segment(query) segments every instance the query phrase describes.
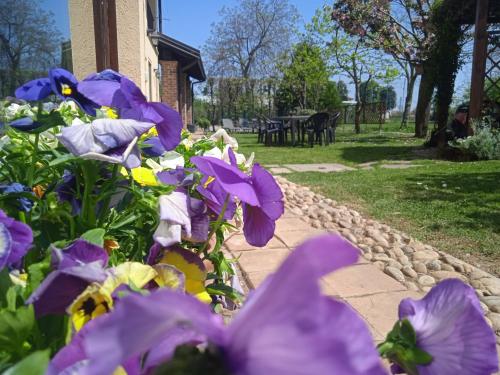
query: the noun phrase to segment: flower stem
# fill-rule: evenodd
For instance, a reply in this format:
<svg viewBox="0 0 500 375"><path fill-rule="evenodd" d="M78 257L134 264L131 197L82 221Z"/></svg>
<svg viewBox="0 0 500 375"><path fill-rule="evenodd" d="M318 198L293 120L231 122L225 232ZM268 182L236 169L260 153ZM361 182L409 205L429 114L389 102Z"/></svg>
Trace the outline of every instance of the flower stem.
<svg viewBox="0 0 500 375"><path fill-rule="evenodd" d="M108 194L101 207L98 224L100 226L102 226L103 222L104 222L105 216L109 209L109 205L111 201L112 195ZM118 173L119 165L120 164L114 164L112 172L111 180L110 184L114 184Z"/></svg>
<svg viewBox="0 0 500 375"><path fill-rule="evenodd" d="M35 165L36 163L36 159L38 151L39 139L39 134L38 132L35 136L34 149L32 156L32 160L31 164L28 169L27 178L27 186L31 188L33 183Z"/></svg>
<svg viewBox="0 0 500 375"><path fill-rule="evenodd" d="M202 253L206 256L208 254L205 254L206 251L211 239L216 232L220 227L224 219L224 216L228 206L230 198L230 194L227 194L222 208L221 211L212 227L207 239L203 246L198 252L198 253Z"/></svg>
<svg viewBox="0 0 500 375"><path fill-rule="evenodd" d="M92 174L91 167L90 169L91 163L82 163L82 171L84 183L84 189L82 203L82 216L89 228L94 228L96 223L95 206L91 196L94 186L95 182L95 178Z"/></svg>

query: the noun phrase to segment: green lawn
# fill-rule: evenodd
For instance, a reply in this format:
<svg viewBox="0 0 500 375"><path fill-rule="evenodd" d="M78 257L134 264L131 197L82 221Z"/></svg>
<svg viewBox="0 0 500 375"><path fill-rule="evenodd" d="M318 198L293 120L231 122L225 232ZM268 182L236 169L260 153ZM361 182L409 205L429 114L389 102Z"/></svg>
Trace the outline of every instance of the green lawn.
<svg viewBox="0 0 500 375"><path fill-rule="evenodd" d="M296 173L285 175L292 181L312 187L326 196L353 207L367 215L408 233L423 241L500 275L500 161L491 161L460 163L428 159L414 152L422 149L422 140L414 140L409 133L394 132L394 126L386 132L371 131L358 135L346 132L338 136L338 143L325 147L316 146L312 149L299 147L265 147L256 143L256 135L237 135L242 150L245 154L256 151L256 160L264 164L321 163L341 163L353 166L363 162L390 160L411 160L421 166L408 169L385 169L375 165L374 170L360 170L338 173Z"/></svg>

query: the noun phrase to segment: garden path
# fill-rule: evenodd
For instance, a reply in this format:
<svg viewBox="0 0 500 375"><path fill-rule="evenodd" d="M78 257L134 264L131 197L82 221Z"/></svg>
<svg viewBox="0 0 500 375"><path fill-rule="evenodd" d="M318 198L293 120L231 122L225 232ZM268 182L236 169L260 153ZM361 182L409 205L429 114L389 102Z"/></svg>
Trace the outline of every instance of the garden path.
<svg viewBox="0 0 500 375"><path fill-rule="evenodd" d="M375 162L371 162L360 164L355 168L339 163L327 163L305 164L285 164L281 165L275 164L265 166L274 174L286 174L296 172L319 172L323 173L351 171L361 169L361 170L374 169L375 164L381 168L390 169L406 169L420 166L418 164L414 164L410 161L404 160L398 161L388 161L383 163Z"/></svg>
<svg viewBox="0 0 500 375"><path fill-rule="evenodd" d="M408 290L406 286L387 275L373 264L362 257L360 252L360 259L357 264L333 273L325 277L322 281L322 289L324 294L333 296L346 302L354 308L366 321L377 343L383 340L396 321L399 302L405 297L422 298L422 293ZM327 232L315 228L287 209L283 217L277 222L275 235L265 248L255 248L248 244L242 234L234 234L226 243L226 248L233 257L237 258L241 273L250 289L258 287L267 276L276 270L285 257L298 245L308 238Z"/></svg>

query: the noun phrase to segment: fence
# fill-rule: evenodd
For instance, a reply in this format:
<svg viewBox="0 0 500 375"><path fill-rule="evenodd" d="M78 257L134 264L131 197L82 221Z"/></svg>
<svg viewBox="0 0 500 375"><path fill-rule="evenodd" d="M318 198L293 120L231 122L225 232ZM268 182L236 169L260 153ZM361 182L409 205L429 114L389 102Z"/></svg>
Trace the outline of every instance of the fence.
<svg viewBox="0 0 500 375"><path fill-rule="evenodd" d="M360 120L362 124L384 124L386 121L386 104L383 102L376 102L372 103L365 103L361 105L361 111ZM353 124L355 119L355 104L348 104L343 107L341 111L341 123L348 124Z"/></svg>

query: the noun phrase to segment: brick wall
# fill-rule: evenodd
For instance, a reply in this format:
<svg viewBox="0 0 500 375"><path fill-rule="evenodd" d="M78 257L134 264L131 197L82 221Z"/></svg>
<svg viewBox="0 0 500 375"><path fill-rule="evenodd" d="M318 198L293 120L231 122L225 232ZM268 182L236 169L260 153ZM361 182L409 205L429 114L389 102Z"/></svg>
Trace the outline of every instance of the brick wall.
<svg viewBox="0 0 500 375"><path fill-rule="evenodd" d="M161 60L160 64L162 68L162 75L160 92L161 94L161 101L167 104L171 107L178 111L179 111L179 99L178 68L178 61L165 61Z"/></svg>
<svg viewBox="0 0 500 375"><path fill-rule="evenodd" d="M161 97L161 101L169 105L180 113L183 121L184 126L192 123L192 103L191 84L188 75L179 71L179 65L177 61L169 61L159 60L162 67Z"/></svg>

